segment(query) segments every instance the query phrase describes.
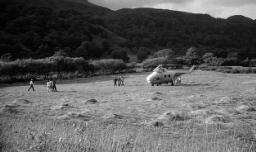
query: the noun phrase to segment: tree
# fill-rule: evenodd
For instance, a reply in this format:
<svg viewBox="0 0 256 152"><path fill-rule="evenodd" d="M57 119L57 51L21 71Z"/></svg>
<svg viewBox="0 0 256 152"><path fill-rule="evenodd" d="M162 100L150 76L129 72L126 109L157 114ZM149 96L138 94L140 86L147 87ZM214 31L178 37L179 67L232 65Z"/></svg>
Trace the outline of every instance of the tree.
<svg viewBox="0 0 256 152"><path fill-rule="evenodd" d="M223 58L219 58L215 57L213 53L212 52L208 52L204 54L202 58L204 62L205 63L210 66L219 66L223 64L224 63L224 59Z"/></svg>
<svg viewBox="0 0 256 152"><path fill-rule="evenodd" d="M60 56L67 57L68 55L64 50L60 49L58 50L60 51L56 51L53 56Z"/></svg>
<svg viewBox="0 0 256 152"><path fill-rule="evenodd" d="M93 40L93 41L89 43L88 51L89 55L89 57L94 58L98 58L102 57L102 54L103 56L105 49L104 51L104 47L102 41L97 40Z"/></svg>
<svg viewBox="0 0 256 152"><path fill-rule="evenodd" d="M6 62L12 61L11 60L12 56L11 53L5 53L7 54L3 54L1 57L1 61Z"/></svg>
<svg viewBox="0 0 256 152"><path fill-rule="evenodd" d="M147 58L150 53L150 49L144 47L140 47L137 53L137 58L138 62L141 62Z"/></svg>
<svg viewBox="0 0 256 152"><path fill-rule="evenodd" d="M129 60L129 58L127 54L128 50L127 48L115 48L111 53L111 57L115 59L121 59L126 62L130 61Z"/></svg>
<svg viewBox="0 0 256 152"><path fill-rule="evenodd" d="M89 57L89 47L90 43L87 41L83 41L79 47L77 48L75 52L75 56L80 57L84 57L82 58L88 59Z"/></svg>
<svg viewBox="0 0 256 152"><path fill-rule="evenodd" d="M195 65L200 64L201 60L201 58L200 58L198 50L194 47L192 47L188 49L185 56L185 59L188 65Z"/></svg>
<svg viewBox="0 0 256 152"><path fill-rule="evenodd" d="M213 56L214 58L214 54L212 52L208 52L204 54L202 58L205 63L207 63L208 59L212 58Z"/></svg>
<svg viewBox="0 0 256 152"><path fill-rule="evenodd" d="M162 49L164 50L160 50L154 53L153 57L155 58L164 57L168 59L174 58L175 52L171 49Z"/></svg>

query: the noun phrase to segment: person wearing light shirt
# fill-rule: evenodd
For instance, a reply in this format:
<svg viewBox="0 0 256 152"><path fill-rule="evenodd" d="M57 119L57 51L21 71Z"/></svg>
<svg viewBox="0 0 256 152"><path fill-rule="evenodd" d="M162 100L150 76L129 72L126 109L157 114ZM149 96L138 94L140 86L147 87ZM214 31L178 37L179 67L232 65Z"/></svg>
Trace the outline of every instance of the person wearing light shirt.
<svg viewBox="0 0 256 152"><path fill-rule="evenodd" d="M30 86L28 90L29 92L30 90L31 88L34 92L35 91L34 86L34 84L33 79L31 79L29 84Z"/></svg>

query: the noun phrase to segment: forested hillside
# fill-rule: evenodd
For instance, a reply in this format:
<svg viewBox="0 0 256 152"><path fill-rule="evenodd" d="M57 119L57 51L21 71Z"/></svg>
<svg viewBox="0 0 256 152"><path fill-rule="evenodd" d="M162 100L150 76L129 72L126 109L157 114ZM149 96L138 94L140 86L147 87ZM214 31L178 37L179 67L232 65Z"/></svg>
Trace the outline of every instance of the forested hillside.
<svg viewBox="0 0 256 152"><path fill-rule="evenodd" d="M1 0L0 17L0 25L1 29L0 34L0 55L10 55L12 59L21 58L39 58L51 56L57 51L62 50L69 56L81 56L87 58L100 58L103 54L107 54L112 47L117 47L121 44L126 43L125 39L121 38L104 27L104 23L99 17L111 11L109 10L89 3L82 5L78 3L60 0Z"/></svg>
<svg viewBox="0 0 256 152"><path fill-rule="evenodd" d="M56 51L60 51L67 56L76 57L84 57L85 59L98 58L119 58L127 60L127 53L139 56L140 50L147 50L148 54L164 48L171 48L178 54L184 54L187 49L192 46L196 47L202 54L206 52L213 52L220 57L225 57L235 52L242 58L256 58L256 21L242 16L233 16L226 19L218 19L206 14L195 14L166 10L145 8L133 9L123 9L115 11L89 3L87 0L78 0L74 1L68 0L1 0L0 9L0 56L7 57L13 60L19 58L40 58L52 56Z"/></svg>
<svg viewBox="0 0 256 152"><path fill-rule="evenodd" d="M233 16L227 19L217 19L205 14L193 14L181 12L166 10L143 8L137 9L123 9L107 15L106 19L108 27L118 34L130 40L132 46L140 47L142 46L152 48L186 48L193 46L200 48L204 51L217 51L222 52L224 51L245 53L248 55L256 57L255 51L256 47L256 22L251 19L241 16Z"/></svg>

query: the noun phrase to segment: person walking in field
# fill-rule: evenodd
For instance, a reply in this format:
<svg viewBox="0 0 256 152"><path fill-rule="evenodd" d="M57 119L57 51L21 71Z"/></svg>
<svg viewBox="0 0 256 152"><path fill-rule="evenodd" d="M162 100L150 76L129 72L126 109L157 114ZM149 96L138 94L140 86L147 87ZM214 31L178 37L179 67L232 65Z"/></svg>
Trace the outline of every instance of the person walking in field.
<svg viewBox="0 0 256 152"><path fill-rule="evenodd" d="M52 88L53 92L57 92L56 83L56 81L54 79L52 82Z"/></svg>
<svg viewBox="0 0 256 152"><path fill-rule="evenodd" d="M34 92L35 91L34 87L34 83L33 79L31 79L29 84L30 86L28 90L29 92L30 90L31 88Z"/></svg>
<svg viewBox="0 0 256 152"><path fill-rule="evenodd" d="M118 79L118 86L124 86L124 77L123 76L119 76Z"/></svg>

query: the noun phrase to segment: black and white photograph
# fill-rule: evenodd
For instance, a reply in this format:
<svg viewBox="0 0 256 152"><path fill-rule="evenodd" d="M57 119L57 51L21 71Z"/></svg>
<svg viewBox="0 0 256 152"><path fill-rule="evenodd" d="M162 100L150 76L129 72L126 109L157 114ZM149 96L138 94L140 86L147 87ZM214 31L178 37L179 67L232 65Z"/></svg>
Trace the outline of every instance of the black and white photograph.
<svg viewBox="0 0 256 152"><path fill-rule="evenodd" d="M256 152L256 0L0 0L0 152Z"/></svg>

